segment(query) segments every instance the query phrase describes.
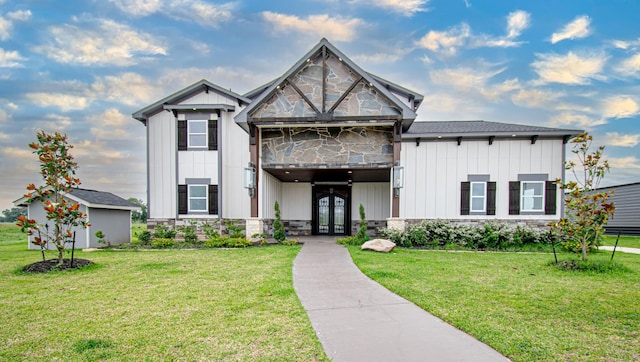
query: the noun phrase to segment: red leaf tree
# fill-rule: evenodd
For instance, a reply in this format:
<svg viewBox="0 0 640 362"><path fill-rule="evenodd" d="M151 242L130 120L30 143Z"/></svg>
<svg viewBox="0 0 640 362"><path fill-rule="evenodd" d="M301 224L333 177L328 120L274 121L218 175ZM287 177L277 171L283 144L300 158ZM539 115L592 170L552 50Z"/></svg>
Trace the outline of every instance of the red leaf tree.
<svg viewBox="0 0 640 362"><path fill-rule="evenodd" d="M17 224L23 232L33 235L32 243L39 245L43 251L50 244L55 246L58 252L57 264L62 265L66 243L71 241L73 236L73 230L78 227L85 228L89 226L86 214L81 212L79 204L69 199L66 195L71 192L72 188L77 188L81 181L75 177L77 165L69 151L73 146L68 143L67 136L57 132L51 135L39 130L37 134L37 142L33 142L29 146L38 157L40 168L40 172L45 184L37 187L33 183L27 186L28 193L24 195L27 199L27 203L42 202L46 217L46 221L40 223L36 220L22 216L18 218ZM48 226L51 222L53 227Z"/></svg>
<svg viewBox="0 0 640 362"><path fill-rule="evenodd" d="M576 155L577 161L567 161L564 169L572 171L575 181L561 182L557 180L561 187L565 192L565 211L566 217L561 218L559 222L551 225L564 234L565 238L579 246L583 261L587 259L587 252L598 245L598 238L602 234L609 218L613 216L615 209L614 203L607 200L614 192L597 192L596 190L601 180L609 170L609 162L601 157L605 147L601 145L595 152L590 152L593 137L586 132L577 136L572 140L573 148L572 153Z"/></svg>

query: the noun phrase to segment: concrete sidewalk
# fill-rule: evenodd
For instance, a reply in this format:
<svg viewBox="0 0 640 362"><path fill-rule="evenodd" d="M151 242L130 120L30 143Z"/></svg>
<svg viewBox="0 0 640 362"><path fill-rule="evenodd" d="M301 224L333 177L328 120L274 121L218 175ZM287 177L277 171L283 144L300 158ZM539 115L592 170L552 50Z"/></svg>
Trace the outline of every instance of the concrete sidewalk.
<svg viewBox="0 0 640 362"><path fill-rule="evenodd" d="M636 248L624 247L619 247L619 245L616 249L616 252L620 252L636 254L640 254L640 249ZM614 250L614 246L599 246L598 248L601 250L609 251L613 251Z"/></svg>
<svg viewBox="0 0 640 362"><path fill-rule="evenodd" d="M293 271L294 287L329 358L335 361L507 361L506 357L472 337L426 312L408 301L392 293L360 272L352 261L348 251L330 238L313 237L304 240L304 246L294 262Z"/></svg>

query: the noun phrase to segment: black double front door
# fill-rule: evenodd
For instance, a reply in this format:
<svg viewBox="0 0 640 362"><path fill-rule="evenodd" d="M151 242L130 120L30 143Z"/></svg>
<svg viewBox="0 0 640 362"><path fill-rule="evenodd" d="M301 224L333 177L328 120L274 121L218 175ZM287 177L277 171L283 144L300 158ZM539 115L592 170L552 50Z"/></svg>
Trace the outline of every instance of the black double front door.
<svg viewBox="0 0 640 362"><path fill-rule="evenodd" d="M350 213L349 190L348 186L315 186L313 194L313 233L317 235L348 235L350 230Z"/></svg>

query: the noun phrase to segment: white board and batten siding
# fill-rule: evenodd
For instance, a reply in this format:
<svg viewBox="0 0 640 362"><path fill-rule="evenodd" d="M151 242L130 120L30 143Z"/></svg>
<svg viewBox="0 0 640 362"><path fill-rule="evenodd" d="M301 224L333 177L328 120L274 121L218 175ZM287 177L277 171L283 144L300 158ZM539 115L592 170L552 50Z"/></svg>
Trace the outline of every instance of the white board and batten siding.
<svg viewBox="0 0 640 362"><path fill-rule="evenodd" d="M302 183L282 182L273 176L263 170L261 173L262 180L261 185L261 190L262 194L260 200L262 200L259 206L261 213L260 217L267 219L275 219L274 205L277 200L281 211L281 219L286 220L312 220L312 188L311 183Z"/></svg>
<svg viewBox="0 0 640 362"><path fill-rule="evenodd" d="M147 124L148 156L148 170L149 218L155 219L162 218L175 218L177 208L176 201L177 185L176 181L177 129L176 119L172 113L163 111L149 117Z"/></svg>
<svg viewBox="0 0 640 362"><path fill-rule="evenodd" d="M233 117L243 109L236 104L236 112L221 112L221 120L218 127L222 127L221 134L221 139L218 140L218 147L222 154L222 179L219 197L222 197L222 218L243 219L250 217L251 213L251 201L248 194L248 190L244 188L243 176L244 168L247 167L250 159L249 146L249 137L247 133L235 123Z"/></svg>
<svg viewBox="0 0 640 362"><path fill-rule="evenodd" d="M359 205L362 204L365 210L365 215L367 220L385 220L390 217L391 206L391 191L389 182L365 182L361 183L353 183L352 188L351 217L352 221L356 221L360 219L359 212Z"/></svg>
<svg viewBox="0 0 640 362"><path fill-rule="evenodd" d="M415 142L406 142L402 144L401 163L404 167L405 180L404 187L400 191L400 217L408 219L453 219L486 218L511 219L553 219L554 215L509 215L509 182L518 180L518 174L547 174L550 181L562 177L564 147L561 139L538 139L534 145L527 139L495 139L491 146L486 138L478 140L462 140L460 145L450 140L421 142L418 147ZM490 181L496 181L496 215L488 216L476 215L463 217L460 212L461 182L468 181L468 175L490 175ZM560 191L556 199L557 211L555 217L560 217Z"/></svg>

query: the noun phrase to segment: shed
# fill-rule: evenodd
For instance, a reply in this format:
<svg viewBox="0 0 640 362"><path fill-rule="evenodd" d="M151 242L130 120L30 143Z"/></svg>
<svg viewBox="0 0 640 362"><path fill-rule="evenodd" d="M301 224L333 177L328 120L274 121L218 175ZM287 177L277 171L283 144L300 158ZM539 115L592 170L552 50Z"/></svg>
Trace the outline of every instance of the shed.
<svg viewBox="0 0 640 362"><path fill-rule="evenodd" d="M598 188L597 191L602 192L607 192L613 189L614 195L608 199L613 202L616 208L613 217L608 222L606 226L606 234L616 234L620 231L622 235L640 235L640 182Z"/></svg>
<svg viewBox="0 0 640 362"><path fill-rule="evenodd" d="M87 214L90 226L85 229L78 227L76 231L75 247L79 249L92 248L102 246L95 235L98 230L102 230L106 239L111 245L129 243L131 242L131 212L140 209L136 204L111 193L78 188L71 191L64 197L79 204L82 212ZM27 199L24 197L13 202L15 206L26 206L28 211L28 217L41 223L46 221L45 212L41 201L29 204L25 203ZM30 235L29 240L29 249L39 249L39 246L32 244ZM50 250L56 247L49 245Z"/></svg>

